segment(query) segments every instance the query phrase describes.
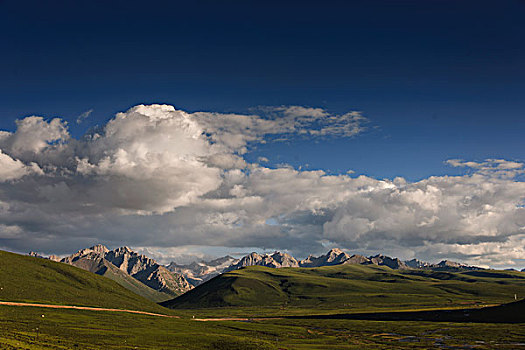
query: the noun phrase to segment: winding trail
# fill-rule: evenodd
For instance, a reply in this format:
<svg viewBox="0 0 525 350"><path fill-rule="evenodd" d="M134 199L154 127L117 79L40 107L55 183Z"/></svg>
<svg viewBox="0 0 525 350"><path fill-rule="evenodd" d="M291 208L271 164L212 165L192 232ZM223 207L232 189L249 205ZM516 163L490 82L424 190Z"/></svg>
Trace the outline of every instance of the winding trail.
<svg viewBox="0 0 525 350"><path fill-rule="evenodd" d="M57 309L74 309L81 310L98 311L121 312L131 313L162 317L173 318L181 318L178 316L168 315L148 312L142 311L123 309L102 308L94 307L76 306L62 305L44 304L30 303L14 302L10 302L0 301L0 305L13 306L37 307Z"/></svg>

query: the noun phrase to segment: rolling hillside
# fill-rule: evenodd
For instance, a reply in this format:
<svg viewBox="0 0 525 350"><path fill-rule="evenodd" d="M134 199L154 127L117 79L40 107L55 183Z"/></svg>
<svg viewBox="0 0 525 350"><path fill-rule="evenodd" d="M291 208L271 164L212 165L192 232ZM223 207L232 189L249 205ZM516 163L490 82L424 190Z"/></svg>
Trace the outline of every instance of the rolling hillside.
<svg viewBox="0 0 525 350"><path fill-rule="evenodd" d="M162 303L162 305L172 308L243 307L259 306L284 308L291 307L358 310L459 307L474 304L497 304L514 301L514 294L525 295L525 274L518 272L485 270L477 271L449 272L411 269L403 270L394 270L385 266L363 265L340 265L315 268L288 268L274 269L266 267L254 266L220 275L175 299Z"/></svg>
<svg viewBox="0 0 525 350"><path fill-rule="evenodd" d="M165 313L165 309L150 301L128 290L112 280L73 266L44 259L0 251L0 300L68 305L76 305L140 310Z"/></svg>

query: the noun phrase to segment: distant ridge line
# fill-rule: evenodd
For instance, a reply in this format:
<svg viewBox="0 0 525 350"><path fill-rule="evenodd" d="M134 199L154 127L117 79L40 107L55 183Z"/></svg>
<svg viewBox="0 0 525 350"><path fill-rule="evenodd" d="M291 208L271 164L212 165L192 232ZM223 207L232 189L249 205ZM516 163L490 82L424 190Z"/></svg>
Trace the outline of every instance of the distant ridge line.
<svg viewBox="0 0 525 350"><path fill-rule="evenodd" d="M100 243L92 247L80 250L76 253L62 259L51 255L47 259L58 261L76 266L111 278L113 274L125 275L126 278L131 277L144 285L157 292L166 293L173 297L180 295L205 282L221 274L251 266L264 266L274 268L294 267L299 268L312 268L326 266L354 264L385 266L398 270L421 269L425 270L442 271L484 270L484 268L447 260L443 260L438 263L432 263L416 259L405 260L380 254L367 257L359 254L351 254L339 248L332 248L326 254L317 256L310 255L304 259L297 259L288 253L277 251L271 254L253 252L240 258L235 258L229 255L209 261L192 262L186 265L180 265L172 261L169 265L160 265L154 260L144 255L136 253L126 246L111 250ZM158 303L167 300L156 296L145 295L142 289L138 293ZM114 278L118 282L132 291L137 292L128 285ZM34 252L30 252L30 256L43 257Z"/></svg>

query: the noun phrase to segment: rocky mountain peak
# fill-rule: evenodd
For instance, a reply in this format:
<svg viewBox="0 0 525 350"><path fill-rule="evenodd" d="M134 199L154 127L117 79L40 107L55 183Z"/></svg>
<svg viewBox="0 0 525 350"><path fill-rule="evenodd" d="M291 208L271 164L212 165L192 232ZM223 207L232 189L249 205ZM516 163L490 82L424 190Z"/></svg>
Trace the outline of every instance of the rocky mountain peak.
<svg viewBox="0 0 525 350"><path fill-rule="evenodd" d="M380 254L375 255L377 256L373 256L368 259L374 264L381 266L387 266L393 269L408 269L409 267L404 262L397 258L393 258Z"/></svg>
<svg viewBox="0 0 525 350"><path fill-rule="evenodd" d="M337 256L344 253L341 249L337 248L333 248L328 251L327 255L332 256Z"/></svg>
<svg viewBox="0 0 525 350"><path fill-rule="evenodd" d="M136 279L152 289L171 295L178 295L192 288L182 275L170 272L166 267L160 265L154 260L143 255L140 255L126 246L111 250L101 244L90 248L81 250L74 254L61 260L62 262L83 267L82 265L87 266L86 260L90 261L100 259L116 267L126 274Z"/></svg>
<svg viewBox="0 0 525 350"><path fill-rule="evenodd" d="M446 267L460 267L464 265L460 263L448 260L443 260L437 264L437 266Z"/></svg>
<svg viewBox="0 0 525 350"><path fill-rule="evenodd" d="M107 252L107 248L105 246L101 245L95 245L95 246L88 248L82 249L73 254L62 259L59 261L64 263L71 264L75 261L81 258L86 256L101 257L103 258Z"/></svg>
<svg viewBox="0 0 525 350"><path fill-rule="evenodd" d="M409 267L415 269L417 269L429 267L432 265L430 263L426 262L416 259L412 259L404 262Z"/></svg>
<svg viewBox="0 0 525 350"><path fill-rule="evenodd" d="M133 255L137 255L139 254L133 251L128 247L127 246L123 246L123 247L118 248L114 250L113 251L115 255L121 255L126 254Z"/></svg>
<svg viewBox="0 0 525 350"><path fill-rule="evenodd" d="M222 265L229 262L230 263L236 259L228 255L226 256L212 260L208 262L202 262L206 265L211 266L217 266Z"/></svg>
<svg viewBox="0 0 525 350"><path fill-rule="evenodd" d="M334 248L330 250L325 254L318 257L310 256L306 259L299 262L299 265L303 267L315 267L331 265L343 264L346 260L350 259L350 255L338 248Z"/></svg>
<svg viewBox="0 0 525 350"><path fill-rule="evenodd" d="M327 260L330 261L335 261L337 260L343 262L341 261L347 260L350 256L346 253L340 249L336 248L332 248L327 254Z"/></svg>
<svg viewBox="0 0 525 350"><path fill-rule="evenodd" d="M276 251L270 257L272 261L268 262L271 264L275 265L275 267L298 267L299 263L294 257L287 253L284 253Z"/></svg>
<svg viewBox="0 0 525 350"><path fill-rule="evenodd" d="M241 259L238 264L240 269L240 267L242 267L255 265L262 260L264 256L259 254L255 252L253 252Z"/></svg>
<svg viewBox="0 0 525 350"><path fill-rule="evenodd" d="M370 263L370 259L358 254L352 254L354 255L350 256L347 260L343 261L343 264L368 264Z"/></svg>
<svg viewBox="0 0 525 350"><path fill-rule="evenodd" d="M287 253L284 253L276 251L271 256L272 259L276 262L281 264L285 263L289 265L298 265L297 261L294 257Z"/></svg>
<svg viewBox="0 0 525 350"><path fill-rule="evenodd" d="M97 244L87 249L94 251L93 252L100 254L104 254L110 251L109 250L106 246L105 246L101 244Z"/></svg>
<svg viewBox="0 0 525 350"><path fill-rule="evenodd" d="M50 255L48 258L48 259L56 262L60 262L61 260L61 258L59 256L55 255Z"/></svg>
<svg viewBox="0 0 525 350"><path fill-rule="evenodd" d="M275 268L288 267L298 267L299 265L298 261L293 257L289 254L276 251L272 255L266 254L262 255L255 252L250 253L242 258L237 262L231 265L224 270L225 272L234 270L249 266L254 266L254 265L271 267Z"/></svg>

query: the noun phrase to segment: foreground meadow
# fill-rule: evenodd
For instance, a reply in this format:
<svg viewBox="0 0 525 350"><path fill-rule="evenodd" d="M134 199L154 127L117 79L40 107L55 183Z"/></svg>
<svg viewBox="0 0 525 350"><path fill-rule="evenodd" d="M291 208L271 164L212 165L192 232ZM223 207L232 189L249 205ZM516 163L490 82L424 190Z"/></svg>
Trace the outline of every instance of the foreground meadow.
<svg viewBox="0 0 525 350"><path fill-rule="evenodd" d="M284 349L412 349L437 348L516 349L525 348L525 327L521 324L462 323L407 321L397 322L387 321L297 319L278 318L240 321L197 321L192 317L201 318L201 314L213 315L213 310L193 311L193 315L182 312L179 319L121 313L99 312L80 310L61 310L26 307L0 306L0 348L5 349Z"/></svg>

